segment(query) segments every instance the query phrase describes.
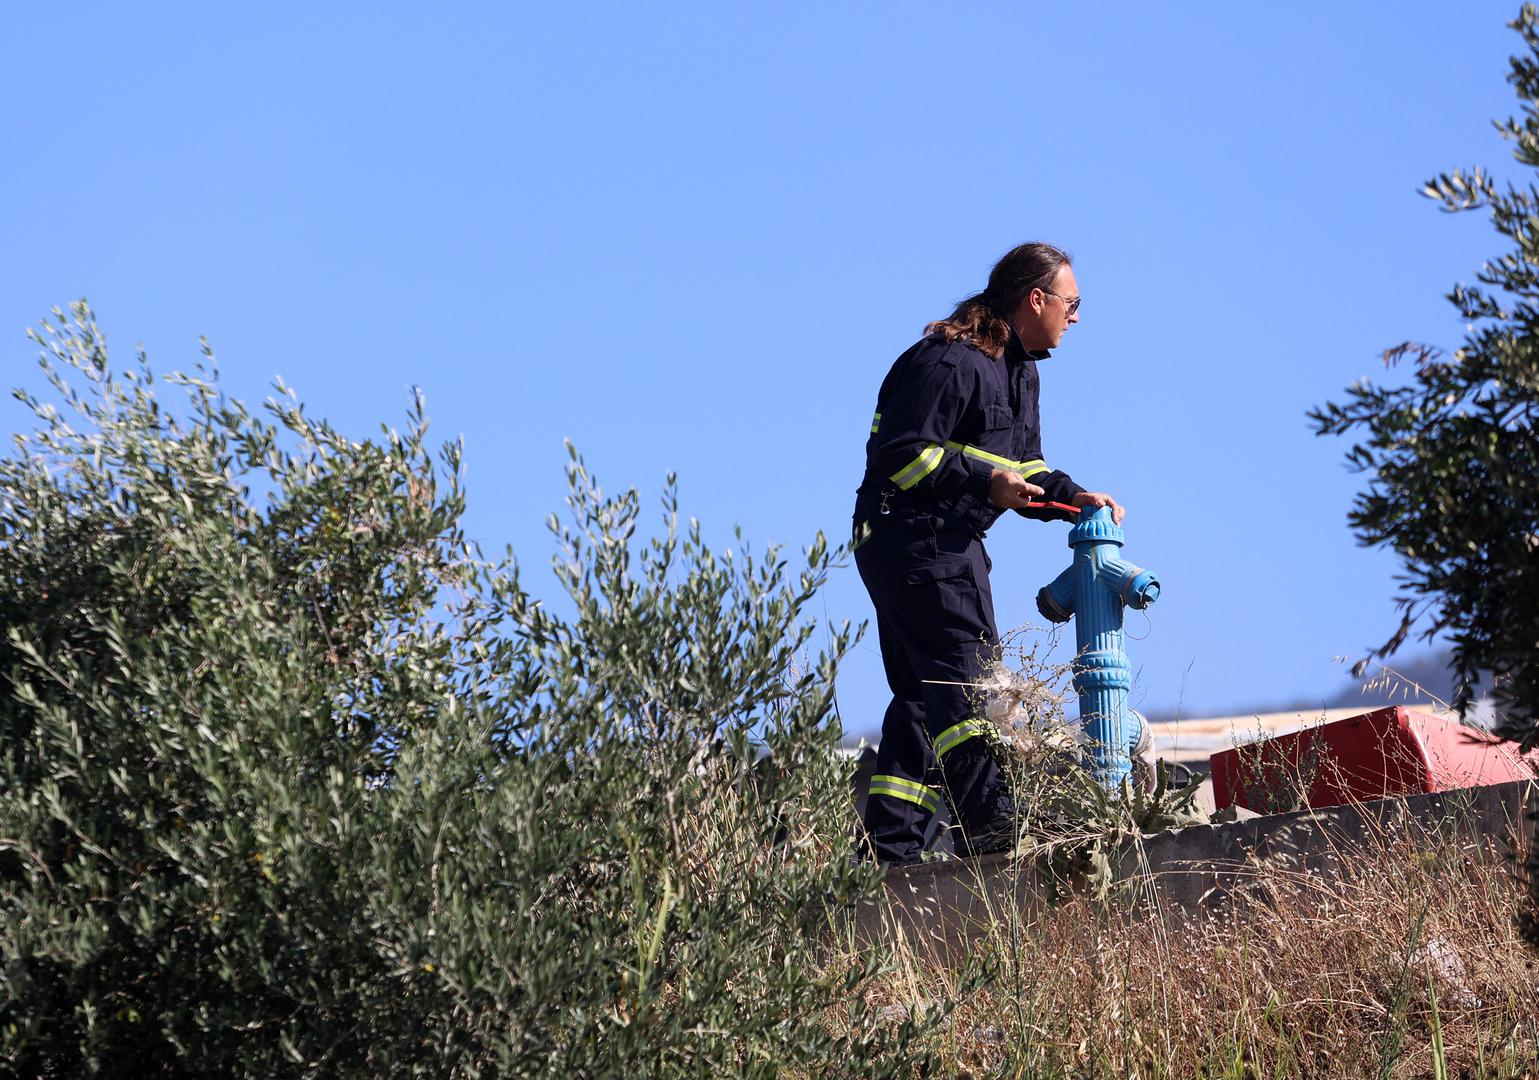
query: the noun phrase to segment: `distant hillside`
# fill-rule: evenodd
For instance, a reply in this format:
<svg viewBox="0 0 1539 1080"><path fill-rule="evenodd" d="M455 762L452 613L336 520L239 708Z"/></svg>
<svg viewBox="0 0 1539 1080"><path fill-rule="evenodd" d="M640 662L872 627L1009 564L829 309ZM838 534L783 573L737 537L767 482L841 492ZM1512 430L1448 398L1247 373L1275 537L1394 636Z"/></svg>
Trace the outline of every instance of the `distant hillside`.
<svg viewBox="0 0 1539 1080"><path fill-rule="evenodd" d="M1325 700L1326 707L1351 706L1367 701L1393 701L1438 699L1450 703L1454 695L1454 682L1450 652L1443 650L1403 660L1392 657L1382 665L1395 674L1374 676L1377 666L1362 680L1351 679L1349 671L1340 692ZM1362 691L1365 683L1375 688L1369 693Z"/></svg>
<svg viewBox="0 0 1539 1080"><path fill-rule="evenodd" d="M1353 680L1349 666L1343 666L1340 685L1320 696L1257 701L1206 709L1149 707L1145 702L1135 705L1151 722L1159 723L1180 719L1190 720L1211 717L1263 715L1343 708L1360 708L1365 711L1394 704L1452 702L1453 682L1450 654L1446 649L1403 659L1392 658L1385 666L1396 674ZM849 743L853 745L863 739L875 744L879 738L879 729L849 733ZM1468 722L1481 726L1490 726L1491 720L1487 712L1479 711L1471 714Z"/></svg>
<svg viewBox="0 0 1539 1080"><path fill-rule="evenodd" d="M1434 701L1448 702L1452 701L1454 684L1450 654L1446 649L1406 658L1392 658L1382 665L1395 674L1371 673L1362 680L1352 679L1349 668L1344 668L1339 688L1319 696L1244 703L1234 707L1200 710L1182 709L1180 715L1185 718L1227 715L1263 715L1272 713L1358 707L1368 710L1391 704ZM1174 710L1144 710L1152 721L1174 719Z"/></svg>

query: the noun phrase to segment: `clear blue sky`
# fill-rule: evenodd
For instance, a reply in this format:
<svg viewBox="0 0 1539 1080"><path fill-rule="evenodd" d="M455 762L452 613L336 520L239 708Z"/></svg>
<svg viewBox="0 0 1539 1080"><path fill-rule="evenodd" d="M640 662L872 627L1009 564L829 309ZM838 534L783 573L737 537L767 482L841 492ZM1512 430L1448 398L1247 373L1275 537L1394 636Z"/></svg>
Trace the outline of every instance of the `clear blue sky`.
<svg viewBox="0 0 1539 1080"><path fill-rule="evenodd" d="M10 384L36 379L24 331L53 305L88 296L124 362L142 342L160 371L192 365L199 333L213 340L231 392L258 401L280 373L312 408L360 437L402 416L411 384L424 387L438 435L467 440L471 535L540 568L552 550L542 523L564 494L562 438L574 439L606 486L656 491L666 471L678 470L685 507L722 539L735 521L755 543L845 536L877 385L893 358L1019 241L1044 238L1071 248L1085 301L1081 320L1042 371L1047 459L1128 505L1129 557L1160 572L1166 591L1131 647L1144 705L1205 710L1330 693L1345 679L1332 658L1378 642L1391 626L1392 558L1356 547L1343 519L1359 480L1342 469L1343 443L1311 435L1303 412L1379 366L1380 350L1410 337L1455 347L1463 330L1442 295L1500 249L1483 216L1444 216L1417 192L1428 175L1461 164L1512 165L1489 121L1514 109L1506 74L1515 4L822 4L145 4L7 5L0 15L0 132L5 150L0 315ZM1034 592L1068 560L1063 528L1008 519L990 535L1001 626L1034 620ZM848 661L839 690L848 727L874 728L886 697L873 634ZM844 570L822 597L827 617L863 620L870 608L853 570ZM14 406L0 414L5 434L23 419Z"/></svg>

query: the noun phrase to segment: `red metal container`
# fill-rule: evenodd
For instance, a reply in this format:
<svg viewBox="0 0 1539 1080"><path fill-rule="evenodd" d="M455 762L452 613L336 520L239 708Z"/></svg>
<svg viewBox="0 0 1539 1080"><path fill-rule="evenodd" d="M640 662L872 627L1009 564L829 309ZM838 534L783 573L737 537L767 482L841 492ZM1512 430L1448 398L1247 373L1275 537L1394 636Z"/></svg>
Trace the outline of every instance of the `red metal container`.
<svg viewBox="0 0 1539 1080"><path fill-rule="evenodd" d="M1316 808L1402 795L1435 792L1539 777L1539 754L1519 755L1516 744L1499 740L1480 731L1402 707L1390 707L1232 749L1210 756L1216 806L1237 805L1262 813L1280 812L1304 806Z"/></svg>

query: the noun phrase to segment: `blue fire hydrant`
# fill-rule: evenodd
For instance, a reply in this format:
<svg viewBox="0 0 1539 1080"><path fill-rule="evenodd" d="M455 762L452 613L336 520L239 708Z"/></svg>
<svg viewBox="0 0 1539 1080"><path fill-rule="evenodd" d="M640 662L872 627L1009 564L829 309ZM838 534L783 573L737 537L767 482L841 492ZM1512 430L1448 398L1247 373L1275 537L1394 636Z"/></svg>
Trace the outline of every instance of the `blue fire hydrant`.
<svg viewBox="0 0 1539 1080"><path fill-rule="evenodd" d="M1112 520L1110 508L1081 513L1067 540L1075 553L1071 565L1037 593L1037 606L1042 615L1055 623L1075 618L1077 651L1072 682L1078 694L1080 721L1087 734L1093 775L1110 790L1117 790L1131 774L1131 756L1144 721L1127 707L1132 671L1124 646L1123 608L1145 609L1158 598L1160 587L1155 575L1120 558L1119 552L1126 535Z"/></svg>

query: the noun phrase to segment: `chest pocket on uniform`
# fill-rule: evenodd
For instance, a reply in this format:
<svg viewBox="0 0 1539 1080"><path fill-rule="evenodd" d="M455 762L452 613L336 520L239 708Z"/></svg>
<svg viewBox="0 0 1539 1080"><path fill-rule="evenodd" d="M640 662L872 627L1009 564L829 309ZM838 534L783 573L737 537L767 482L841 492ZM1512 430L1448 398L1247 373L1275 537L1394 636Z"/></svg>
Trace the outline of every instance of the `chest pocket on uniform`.
<svg viewBox="0 0 1539 1080"><path fill-rule="evenodd" d="M1013 421L1013 414L1007 406L999 405L990 405L983 408L984 420L984 430L991 431L1010 428Z"/></svg>

